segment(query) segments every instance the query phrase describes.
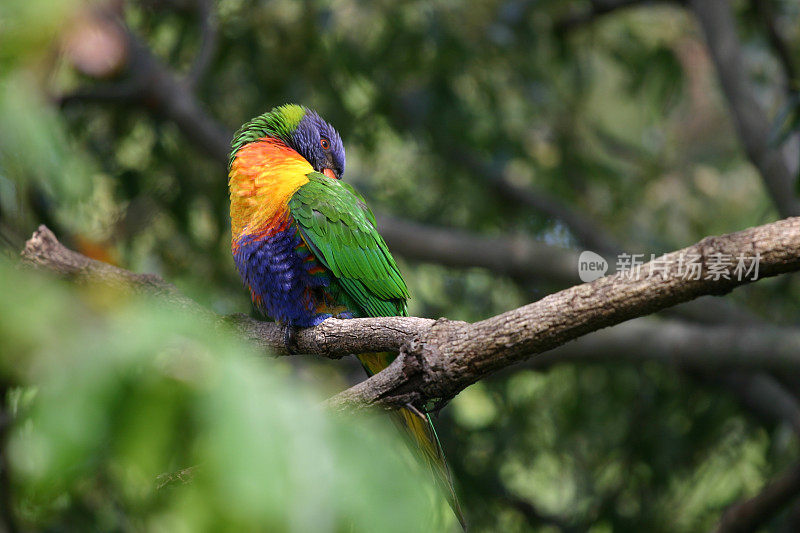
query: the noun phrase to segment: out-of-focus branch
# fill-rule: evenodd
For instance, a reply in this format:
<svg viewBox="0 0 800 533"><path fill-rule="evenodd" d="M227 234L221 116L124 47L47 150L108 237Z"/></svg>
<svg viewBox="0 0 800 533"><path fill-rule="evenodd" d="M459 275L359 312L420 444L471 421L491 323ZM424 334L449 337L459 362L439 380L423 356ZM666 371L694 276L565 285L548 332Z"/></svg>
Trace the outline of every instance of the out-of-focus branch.
<svg viewBox="0 0 800 533"><path fill-rule="evenodd" d="M783 375L794 371L800 359L800 332L795 329L753 324L747 326L715 325L699 325L680 321L640 318L603 330L592 333L527 361L525 366L541 370L559 364L617 361L632 363L654 361L675 366L702 380L721 385L730 390L747 410L764 422L787 424L800 438L800 404L787 388L770 375L757 370L768 370Z"/></svg>
<svg viewBox="0 0 800 533"><path fill-rule="evenodd" d="M732 367L751 370L768 368L777 371L783 371L795 368L800 359L800 331L793 328L783 328L764 326L753 327L697 325L680 321L647 319L642 318L630 321L615 327L595 332L529 360L524 364L537 369L548 368L555 364L575 362L599 362L612 360L631 362L656 361L702 372L718 372Z"/></svg>
<svg viewBox="0 0 800 533"><path fill-rule="evenodd" d="M556 32L567 32L575 28L591 23L600 17L613 12L632 7L662 3L675 3L676 0L643 0L592 0L590 8L585 10L576 10L560 19L556 20L553 26Z"/></svg>
<svg viewBox="0 0 800 533"><path fill-rule="evenodd" d="M500 176L490 174L489 176L496 190L507 199L516 198L516 202L525 204L536 211L551 217L565 225L580 244L594 251L601 253L616 254L622 247L598 226L596 222L580 214L566 205L559 199L544 190L535 190L517 185Z"/></svg>
<svg viewBox="0 0 800 533"><path fill-rule="evenodd" d="M728 0L672 0L675 5L687 4L697 19L702 29L720 80L721 87L729 103L731 113L739 138L749 159L761 174L767 189L781 216L786 217L800 215L800 203L794 191L794 180L790 170L791 165L783 151L769 145L770 122L766 113L756 99L743 66L743 56L730 3ZM594 21L598 17L624 8L651 3L644 0L610 0L606 2L594 1L590 10L571 15L555 23L555 29L563 31ZM769 15L767 27L770 41L784 66L789 77L793 79L795 71L791 56ZM752 0L760 10L767 8L761 0Z"/></svg>
<svg viewBox="0 0 800 533"><path fill-rule="evenodd" d="M561 285L567 286L577 282L578 254L574 251L546 244L523 236L501 237L481 236L458 230L428 226L385 215L378 215L378 228L392 251L411 260L428 261L435 257L435 263L458 268L481 267L496 273L523 280L542 279Z"/></svg>
<svg viewBox="0 0 800 533"><path fill-rule="evenodd" d="M800 494L800 463L788 469L766 485L761 492L752 498L741 501L728 508L724 513L716 529L716 533L742 533L755 531L778 511L789 503Z"/></svg>
<svg viewBox="0 0 800 533"><path fill-rule="evenodd" d="M741 404L748 410L759 418L766 421L784 423L793 430L796 436L800 437L800 405L796 397L771 375L763 373L755 373L730 372L719 376L711 376L733 391Z"/></svg>
<svg viewBox="0 0 800 533"><path fill-rule="evenodd" d="M203 111L201 106L186 83L176 77L173 72L159 62L148 48L130 32L125 31L132 54L132 61L138 63L139 67L132 67L132 71L138 71L142 77L142 93L140 97L144 105L151 108L154 113L175 123L184 134L202 150L210 154L213 158L221 161L226 160L229 149L230 134Z"/></svg>
<svg viewBox="0 0 800 533"><path fill-rule="evenodd" d="M745 69L742 51L730 2L726 0L689 0L688 4L695 15L702 29L724 93L728 101L732 117L740 140L749 159L759 171L769 193L781 216L786 217L800 215L800 203L794 189L794 179L790 171L791 166L782 151L769 145L770 122L766 113L755 97Z"/></svg>
<svg viewBox="0 0 800 533"><path fill-rule="evenodd" d="M605 232L595 221L566 205L559 199L545 191L533 189L513 183L503 173L500 169L476 157L468 152L459 150L452 159L456 161L467 162L470 169L485 179L503 199L514 205L524 206L544 215L552 218L564 224L579 244L600 253L617 254L622 249L621 245Z"/></svg>
<svg viewBox="0 0 800 533"><path fill-rule="evenodd" d="M195 88L205 75L212 62L216 49L217 43L218 29L216 15L213 2L210 0L196 0L196 6L197 14L200 19L200 23L199 27L201 39L200 47L190 71L187 75L186 81L191 89Z"/></svg>
<svg viewBox="0 0 800 533"><path fill-rule="evenodd" d="M94 87L82 88L68 94L60 96L58 100L59 105L66 107L72 104L81 103L124 103L139 97L141 90L138 83L134 80L127 80L122 82L105 84Z"/></svg>
<svg viewBox="0 0 800 533"><path fill-rule="evenodd" d="M563 533L571 533L581 531L582 528L569 525L566 520L560 517L543 512L532 503L526 499L514 494L502 487L495 496L499 501L516 510L523 516L530 527L535 528L545 525L550 526Z"/></svg>
<svg viewBox="0 0 800 533"><path fill-rule="evenodd" d="M217 49L218 33L218 23L215 6L213 0L138 0L142 6L157 11L175 11L197 19L197 26L199 34L199 46L192 64L183 81L190 90L194 90L205 75L212 62ZM122 11L115 13L118 19L122 17ZM106 15L111 15L110 9L106 11Z"/></svg>
<svg viewBox="0 0 800 533"><path fill-rule="evenodd" d="M207 115L191 90L191 83L176 76L172 70L157 59L146 46L121 23L112 19L108 20L124 40L127 74L127 78L123 81L76 91L58 98L60 105L65 106L81 102L115 102L125 105L139 105L145 107L155 115L174 122L186 137L202 151L221 163L227 162L230 136L228 131ZM195 65L195 71L204 69L203 62L210 61L210 57ZM206 54L213 55L213 49Z"/></svg>
<svg viewBox="0 0 800 533"><path fill-rule="evenodd" d="M797 70L794 62L795 60L787 43L781 34L777 25L770 0L751 0L750 3L758 14L766 30L769 43L777 57L784 70L790 90L800 90L800 86L796 86L800 81L797 76Z"/></svg>

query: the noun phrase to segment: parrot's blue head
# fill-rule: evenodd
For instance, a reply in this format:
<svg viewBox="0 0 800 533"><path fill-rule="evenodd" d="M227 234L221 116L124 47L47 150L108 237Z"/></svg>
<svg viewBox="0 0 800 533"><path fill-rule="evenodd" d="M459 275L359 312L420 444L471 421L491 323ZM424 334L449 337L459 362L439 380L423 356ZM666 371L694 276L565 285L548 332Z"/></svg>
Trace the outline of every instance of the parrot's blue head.
<svg viewBox="0 0 800 533"><path fill-rule="evenodd" d="M309 161L315 170L335 179L341 179L345 170L345 151L339 133L313 110L307 110L292 134L290 144L296 151Z"/></svg>
<svg viewBox="0 0 800 533"><path fill-rule="evenodd" d="M267 136L280 139L306 159L316 171L322 173L331 178L341 179L345 170L345 152L339 133L314 111L296 104L286 104L273 109L248 121L234 134L229 159L229 169L238 151L244 146Z"/></svg>

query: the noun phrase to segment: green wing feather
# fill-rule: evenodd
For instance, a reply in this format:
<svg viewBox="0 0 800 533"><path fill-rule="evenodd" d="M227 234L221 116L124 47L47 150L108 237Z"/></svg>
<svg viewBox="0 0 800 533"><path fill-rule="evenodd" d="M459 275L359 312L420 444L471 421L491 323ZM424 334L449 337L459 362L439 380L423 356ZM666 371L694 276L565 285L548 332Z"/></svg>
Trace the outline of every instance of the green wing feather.
<svg viewBox="0 0 800 533"><path fill-rule="evenodd" d="M341 286L360 308L354 311L366 316L405 316L408 290L397 266L384 241L377 230L374 216L362 198L350 185L314 172L308 175L309 182L298 189L289 201L290 212L299 226L301 235L320 261L331 271Z"/></svg>
<svg viewBox="0 0 800 533"><path fill-rule="evenodd" d="M298 189L289 201L290 212L299 226L301 234L318 259L331 271L344 291L360 308L356 310L361 316L407 316L406 301L409 293L397 266L384 241L377 230L375 218L360 195L348 184L314 172L308 175L309 182ZM455 493L442 449L429 416L419 416L419 412L400 408L394 419L408 431L422 452L449 501L460 523L464 526L464 518ZM397 354L391 353L366 353L358 356L370 376L385 368Z"/></svg>

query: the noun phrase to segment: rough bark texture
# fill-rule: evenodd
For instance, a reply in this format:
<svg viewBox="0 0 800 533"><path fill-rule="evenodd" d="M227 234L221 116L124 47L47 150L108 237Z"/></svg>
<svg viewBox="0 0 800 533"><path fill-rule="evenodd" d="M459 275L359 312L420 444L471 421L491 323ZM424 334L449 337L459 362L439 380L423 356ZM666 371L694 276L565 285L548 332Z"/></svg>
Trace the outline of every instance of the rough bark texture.
<svg viewBox="0 0 800 533"><path fill-rule="evenodd" d="M23 262L35 268L51 271L61 276L69 278L80 283L92 282L110 285L129 290L162 296L173 303L200 313L212 315L212 313L184 295L174 286L166 282L159 276L152 274L137 274L100 261L94 260L63 246L46 226L41 225L26 243L22 253Z"/></svg>
<svg viewBox="0 0 800 533"><path fill-rule="evenodd" d="M468 385L518 361L557 347L591 332L707 294L725 294L737 286L748 283L750 279L706 279L713 254L760 256L759 278L800 269L800 218L792 218L719 237L709 237L690 247L666 255L640 267L636 275L620 273L558 292L533 303L474 324L440 319L436 321L411 317L395 317L343 320L331 319L316 327L298 331L296 346L299 352L337 357L356 352L390 350L399 352L399 356L387 369L331 399L330 406L352 408L375 404L391 407L412 403L421 406L448 400ZM203 308L157 276L137 274L87 258L64 247L46 227L42 226L27 243L22 254L27 263L82 282L97 282L153 293L192 311L205 314L234 327L242 336L275 353L285 353L282 328L274 323L261 322L242 315L220 317ZM762 366L781 368L796 362L797 333L775 329L779 343L765 348L777 355L761 361ZM687 279L678 269L681 258L699 256L700 279ZM726 362L734 362L741 353L734 350ZM764 346L744 345L763 351ZM754 344L756 336L751 333L749 337ZM658 265L654 275L648 274Z"/></svg>
<svg viewBox="0 0 800 533"><path fill-rule="evenodd" d="M402 348L398 359L384 371L333 398L330 403L339 406L379 403L393 405L424 402L431 399L448 399L470 384L493 372L527 357L556 347L590 332L707 294L722 295L745 282L734 279L707 280L710 258L717 254L736 257L740 253L760 257L760 278L799 269L800 260L800 219L793 218L719 237L709 237L690 247L663 256L657 260L666 267L653 276L644 275L655 265L649 263L640 267L641 277L628 280L623 273L609 276L553 294L531 304L474 324L468 324L441 319ZM679 258L700 256L701 279L686 279L678 273Z"/></svg>

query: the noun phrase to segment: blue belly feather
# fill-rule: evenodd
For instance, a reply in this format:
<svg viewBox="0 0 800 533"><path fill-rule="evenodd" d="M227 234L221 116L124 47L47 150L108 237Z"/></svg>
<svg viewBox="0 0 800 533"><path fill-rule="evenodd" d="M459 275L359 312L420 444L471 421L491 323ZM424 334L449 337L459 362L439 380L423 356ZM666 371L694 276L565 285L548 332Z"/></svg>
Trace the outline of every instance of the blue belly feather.
<svg viewBox="0 0 800 533"><path fill-rule="evenodd" d="M313 274L309 271L322 265L315 259L308 260L311 251L304 244L297 228L293 222L287 229L274 234L261 236L243 235L236 243L234 259L243 281L251 291L254 301L261 312L277 321L300 327L307 327L316 325L333 315L317 311L321 306L325 287L329 286L331 279L327 271L322 274Z"/></svg>

